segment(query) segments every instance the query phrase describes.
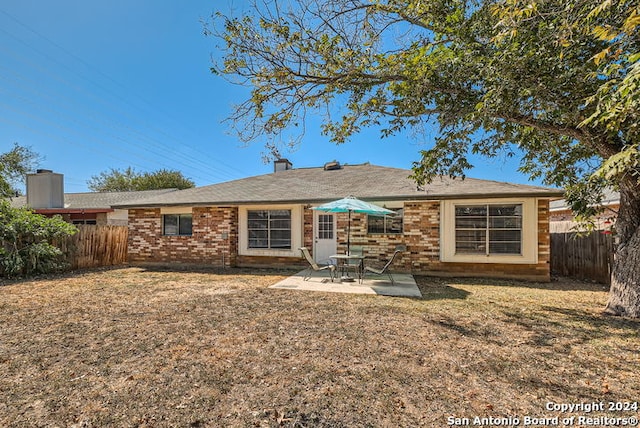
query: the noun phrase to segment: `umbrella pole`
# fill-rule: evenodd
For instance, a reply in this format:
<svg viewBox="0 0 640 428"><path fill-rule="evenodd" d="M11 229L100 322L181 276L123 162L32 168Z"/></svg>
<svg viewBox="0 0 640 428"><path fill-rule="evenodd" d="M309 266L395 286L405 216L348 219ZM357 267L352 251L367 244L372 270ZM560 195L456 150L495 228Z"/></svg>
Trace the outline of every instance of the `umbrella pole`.
<svg viewBox="0 0 640 428"><path fill-rule="evenodd" d="M347 249L347 255L351 254L350 253L350 233L351 215L351 210L349 210L348 221L348 230Z"/></svg>

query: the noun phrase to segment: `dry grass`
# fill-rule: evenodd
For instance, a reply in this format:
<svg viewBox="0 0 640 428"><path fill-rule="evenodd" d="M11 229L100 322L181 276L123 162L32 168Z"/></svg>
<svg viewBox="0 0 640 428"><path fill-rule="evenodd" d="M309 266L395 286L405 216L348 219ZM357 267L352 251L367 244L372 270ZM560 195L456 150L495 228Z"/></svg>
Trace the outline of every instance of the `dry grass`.
<svg viewBox="0 0 640 428"><path fill-rule="evenodd" d="M286 275L266 271L184 272L122 268L5 284L0 290L0 426L193 426L315 426L338 427L365 426L446 426L447 417L557 415L544 409L546 402L634 401L640 397L639 323L600 315L607 296L602 286L562 280L547 284L417 278L424 300L266 289Z"/></svg>

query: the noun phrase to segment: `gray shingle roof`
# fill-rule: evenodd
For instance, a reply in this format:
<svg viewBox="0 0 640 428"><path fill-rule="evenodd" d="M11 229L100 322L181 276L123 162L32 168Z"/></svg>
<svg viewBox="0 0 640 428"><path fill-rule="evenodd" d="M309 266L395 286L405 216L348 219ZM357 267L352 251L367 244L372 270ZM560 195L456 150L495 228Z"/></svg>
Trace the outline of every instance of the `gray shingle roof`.
<svg viewBox="0 0 640 428"><path fill-rule="evenodd" d="M557 189L468 178L464 179L437 178L422 190L418 189L414 181L409 178L410 170L364 164L362 165L344 165L341 169L325 171L323 167L294 169L195 188L172 192L126 203L114 204L114 207L126 208L183 205L226 205L280 203L313 203L324 202L352 195L364 200L432 200L463 197L483 197L534 196L556 198L563 194Z"/></svg>
<svg viewBox="0 0 640 428"><path fill-rule="evenodd" d="M136 200L150 198L177 191L177 189L162 189L158 190L118 192L98 192L76 193L64 193L64 208L71 209L109 209L114 205L131 203ZM23 207L27 205L27 200L26 196L21 196L12 198L11 203L12 207Z"/></svg>

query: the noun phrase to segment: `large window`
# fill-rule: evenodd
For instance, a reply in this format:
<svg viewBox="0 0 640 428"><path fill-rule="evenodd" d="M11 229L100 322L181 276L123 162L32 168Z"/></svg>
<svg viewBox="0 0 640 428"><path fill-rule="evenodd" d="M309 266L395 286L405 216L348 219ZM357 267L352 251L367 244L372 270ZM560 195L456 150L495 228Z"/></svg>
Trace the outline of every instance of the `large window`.
<svg viewBox="0 0 640 428"><path fill-rule="evenodd" d="M163 234L175 236L176 235L192 235L192 214L166 214L162 216L163 222Z"/></svg>
<svg viewBox="0 0 640 428"><path fill-rule="evenodd" d="M369 215L367 220L368 230L368 234L399 234L403 233L403 209L392 209L396 212L396 216L373 216Z"/></svg>
<svg viewBox="0 0 640 428"><path fill-rule="evenodd" d="M248 223L248 248L253 249L291 249L291 210L249 210L247 215Z"/></svg>
<svg viewBox="0 0 640 428"><path fill-rule="evenodd" d="M516 204L488 205L455 205L455 254L484 255L494 254L499 255L518 255L522 253L522 217L523 209L521 204Z"/></svg>

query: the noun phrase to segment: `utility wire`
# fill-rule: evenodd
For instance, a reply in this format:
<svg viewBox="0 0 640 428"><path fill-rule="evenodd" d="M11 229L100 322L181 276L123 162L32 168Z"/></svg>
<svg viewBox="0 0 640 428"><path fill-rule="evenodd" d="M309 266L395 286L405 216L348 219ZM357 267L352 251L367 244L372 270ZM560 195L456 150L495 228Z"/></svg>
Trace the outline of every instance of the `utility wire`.
<svg viewBox="0 0 640 428"><path fill-rule="evenodd" d="M87 67L91 69L95 73L103 77L123 89L128 93L132 93L131 91L99 69L93 66L50 39L19 20L4 10L0 9L0 12L21 26L25 28L40 38L46 41L53 46ZM231 175L237 175L237 173L246 176L246 172L230 165L224 164L220 161L211 157L206 153L197 151L192 147L187 146L190 151L195 153L200 158L191 158L191 160L199 161L203 156L217 165L217 167L232 173ZM22 40L16 38L22 43L28 46L35 51L52 61L59 64L73 72L74 74L79 75L76 71L67 67L48 55L40 51ZM112 92L98 83L84 77L85 76L79 76L96 86L105 90L110 93ZM122 100L129 105L135 107L132 103L122 97L116 95L116 97ZM152 106L149 102L137 95L135 96L147 105ZM176 139L160 129L158 131L171 139ZM211 163L206 163L206 167L210 167ZM162 143L156 140L160 145ZM13 38L17 37L9 35Z"/></svg>
<svg viewBox="0 0 640 428"><path fill-rule="evenodd" d="M107 106L104 99L81 88L80 88L51 70L51 69L46 70L48 76L52 77L56 80L65 85L78 92L88 94L97 103ZM36 65L32 62L24 59L24 56L17 54L18 58L17 58L14 51L13 57L29 67L39 70L44 74L45 71L42 66ZM198 169L189 158L185 162L181 162L183 156L179 153L171 158L173 162L180 163L190 169ZM165 148L159 153L156 151L152 151L149 146L144 149L157 156L163 156L161 153L168 151L173 153L176 149L175 145L174 147L165 144ZM149 141L154 139L145 135L124 125L116 123L116 125L127 129L131 132L136 133ZM196 163L199 163L207 169L204 170L200 169L200 171L205 171L205 175L211 175L210 165L196 159ZM68 98L66 95L56 95L56 98ZM34 82L34 86L38 83L30 79ZM0 32L5 32L1 28ZM152 143L151 147L154 147Z"/></svg>

